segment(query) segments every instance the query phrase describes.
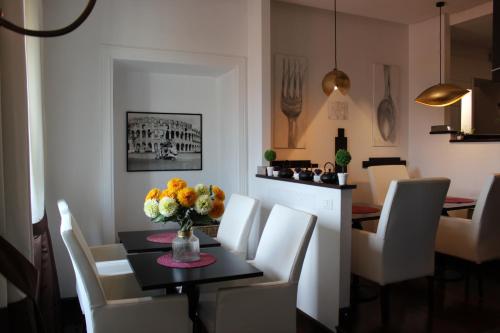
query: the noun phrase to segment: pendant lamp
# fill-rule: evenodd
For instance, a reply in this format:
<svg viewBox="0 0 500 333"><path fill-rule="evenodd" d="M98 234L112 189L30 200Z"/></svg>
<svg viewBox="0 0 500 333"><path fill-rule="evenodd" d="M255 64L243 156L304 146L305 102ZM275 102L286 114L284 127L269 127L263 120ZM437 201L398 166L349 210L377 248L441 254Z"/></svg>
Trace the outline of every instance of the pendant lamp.
<svg viewBox="0 0 500 333"><path fill-rule="evenodd" d="M335 48L334 52L335 66L333 70L327 73L324 77L322 81L322 88L325 95L329 96L333 91L337 89L345 96L349 90L351 85L350 80L346 73L338 69L337 64L337 17L336 0L334 0L334 48Z"/></svg>
<svg viewBox="0 0 500 333"><path fill-rule="evenodd" d="M439 8L439 46L440 50L439 53L439 72L440 78L439 83L424 90L415 100L416 102L427 106L438 107L444 107L459 101L469 91L453 84L442 83L442 45L441 41L442 37L442 26L441 22L442 16L442 8L445 4L445 2L437 2L435 6Z"/></svg>
<svg viewBox="0 0 500 333"><path fill-rule="evenodd" d="M2 10L0 7L0 26L17 33L23 35L35 37L41 37L45 38L50 37L56 37L61 36L67 34L71 32L80 26L87 18L91 13L96 3L96 0L88 0L87 6L75 21L65 27L53 30L33 30L22 27L15 24L7 20L3 16Z"/></svg>

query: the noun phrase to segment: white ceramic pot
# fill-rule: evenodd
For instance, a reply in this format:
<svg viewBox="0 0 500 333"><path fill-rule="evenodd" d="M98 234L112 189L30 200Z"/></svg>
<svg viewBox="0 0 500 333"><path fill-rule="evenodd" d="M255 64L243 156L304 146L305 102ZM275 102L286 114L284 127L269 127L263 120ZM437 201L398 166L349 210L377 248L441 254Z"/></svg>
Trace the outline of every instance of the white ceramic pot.
<svg viewBox="0 0 500 333"><path fill-rule="evenodd" d="M299 180L299 173L295 172L294 171L293 178L293 179L298 180Z"/></svg>
<svg viewBox="0 0 500 333"><path fill-rule="evenodd" d="M313 181L317 183L320 183L321 181L321 175L314 175L313 177Z"/></svg>
<svg viewBox="0 0 500 333"><path fill-rule="evenodd" d="M267 172L267 176L271 176L269 177L273 176L274 167L270 166L266 168Z"/></svg>
<svg viewBox="0 0 500 333"><path fill-rule="evenodd" d="M349 173L338 173L339 186L340 185L345 185L347 184L348 174Z"/></svg>
<svg viewBox="0 0 500 333"><path fill-rule="evenodd" d="M273 171L272 174L274 177L278 177L279 173L279 171Z"/></svg>

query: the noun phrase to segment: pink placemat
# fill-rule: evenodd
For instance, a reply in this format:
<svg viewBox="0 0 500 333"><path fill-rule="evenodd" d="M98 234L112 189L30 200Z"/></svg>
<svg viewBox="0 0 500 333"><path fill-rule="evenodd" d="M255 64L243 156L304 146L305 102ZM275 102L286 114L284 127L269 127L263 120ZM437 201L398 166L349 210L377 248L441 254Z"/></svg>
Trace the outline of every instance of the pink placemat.
<svg viewBox="0 0 500 333"><path fill-rule="evenodd" d="M167 232L155 234L148 236L146 239L151 242L168 244L173 242L172 241L176 238L178 232L173 231L171 232Z"/></svg>
<svg viewBox="0 0 500 333"><path fill-rule="evenodd" d="M380 209L373 207L365 206L353 205L352 208L352 214L365 214L376 213L380 211Z"/></svg>
<svg viewBox="0 0 500 333"><path fill-rule="evenodd" d="M445 202L446 203L472 203L476 200L468 198L452 197L446 197Z"/></svg>
<svg viewBox="0 0 500 333"><path fill-rule="evenodd" d="M200 260L192 262L177 262L173 260L172 255L172 251L162 256L157 259L157 263L164 266L171 268L197 268L207 266L212 264L216 262L216 257L211 254L205 253L200 253Z"/></svg>

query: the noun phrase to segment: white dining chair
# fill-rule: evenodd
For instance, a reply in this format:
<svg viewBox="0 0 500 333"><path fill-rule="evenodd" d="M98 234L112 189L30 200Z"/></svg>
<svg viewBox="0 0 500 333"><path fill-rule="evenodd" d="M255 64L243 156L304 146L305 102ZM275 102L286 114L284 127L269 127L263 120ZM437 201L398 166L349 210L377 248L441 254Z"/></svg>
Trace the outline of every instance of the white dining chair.
<svg viewBox="0 0 500 333"><path fill-rule="evenodd" d="M78 294L85 318L87 332L91 333L128 332L172 332L179 333L192 331L192 324L188 316L188 301L185 295L161 296L151 296L161 294L157 292L143 293L132 274L108 276L99 276L93 255L85 245L85 241L64 201L58 202L61 217L61 225L60 230L62 238L70 256L73 266L77 281Z"/></svg>
<svg viewBox="0 0 500 333"><path fill-rule="evenodd" d="M372 166L368 167L368 173L370 186L372 194L373 202L375 204L381 206L384 204L385 198L389 188L391 181L396 180L403 180L410 179L407 169L405 165L381 165L377 166Z"/></svg>
<svg viewBox="0 0 500 333"><path fill-rule="evenodd" d="M471 219L442 216L439 223L436 241L436 251L440 253L459 258L464 260L472 264L476 270L478 279L478 286L480 299L483 296L482 285L481 265L486 262L500 258L500 174L495 174L488 177L479 196Z"/></svg>
<svg viewBox="0 0 500 333"><path fill-rule="evenodd" d="M303 262L312 233L316 223L316 216L280 205L274 205L266 224L254 259L250 263L264 272L264 278L255 283L246 285L219 289L210 297L201 297L198 313L201 320L209 332L229 333L271 332L275 333L296 332L296 310L297 288Z"/></svg>
<svg viewBox="0 0 500 333"><path fill-rule="evenodd" d="M96 263L97 271L100 276L109 276L125 274L131 274L132 270L127 259L127 253L122 244L110 244L95 246L89 246L84 237L78 225L75 220L74 229L81 237L82 244L92 255L93 259ZM67 202L61 199L58 203L60 209L63 208L71 213L68 206Z"/></svg>
<svg viewBox="0 0 500 333"><path fill-rule="evenodd" d="M352 273L356 276L375 282L381 287L381 310L383 323L387 323L388 317L389 286L394 283L422 277L429 277L429 297L432 293L434 268L434 246L437 228L442 208L449 185L451 180L444 178L425 179L392 181L383 206L377 232L373 233L362 230L352 229L352 248L351 261ZM433 305L430 298L429 306Z"/></svg>
<svg viewBox="0 0 500 333"><path fill-rule="evenodd" d="M219 227L216 239L226 249L236 254L246 260L249 234L258 206L259 200L246 196L238 194L232 194L228 203L220 224Z"/></svg>

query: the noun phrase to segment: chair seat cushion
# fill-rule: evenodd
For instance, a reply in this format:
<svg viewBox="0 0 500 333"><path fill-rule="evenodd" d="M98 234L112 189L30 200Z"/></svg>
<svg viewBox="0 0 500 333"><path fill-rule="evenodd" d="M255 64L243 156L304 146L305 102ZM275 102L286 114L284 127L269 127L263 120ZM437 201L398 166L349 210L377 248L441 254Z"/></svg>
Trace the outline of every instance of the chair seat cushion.
<svg viewBox="0 0 500 333"><path fill-rule="evenodd" d="M128 274L133 273L129 263L127 259L122 259L124 260L120 260L104 261L96 262L97 271L100 276L110 276Z"/></svg>

